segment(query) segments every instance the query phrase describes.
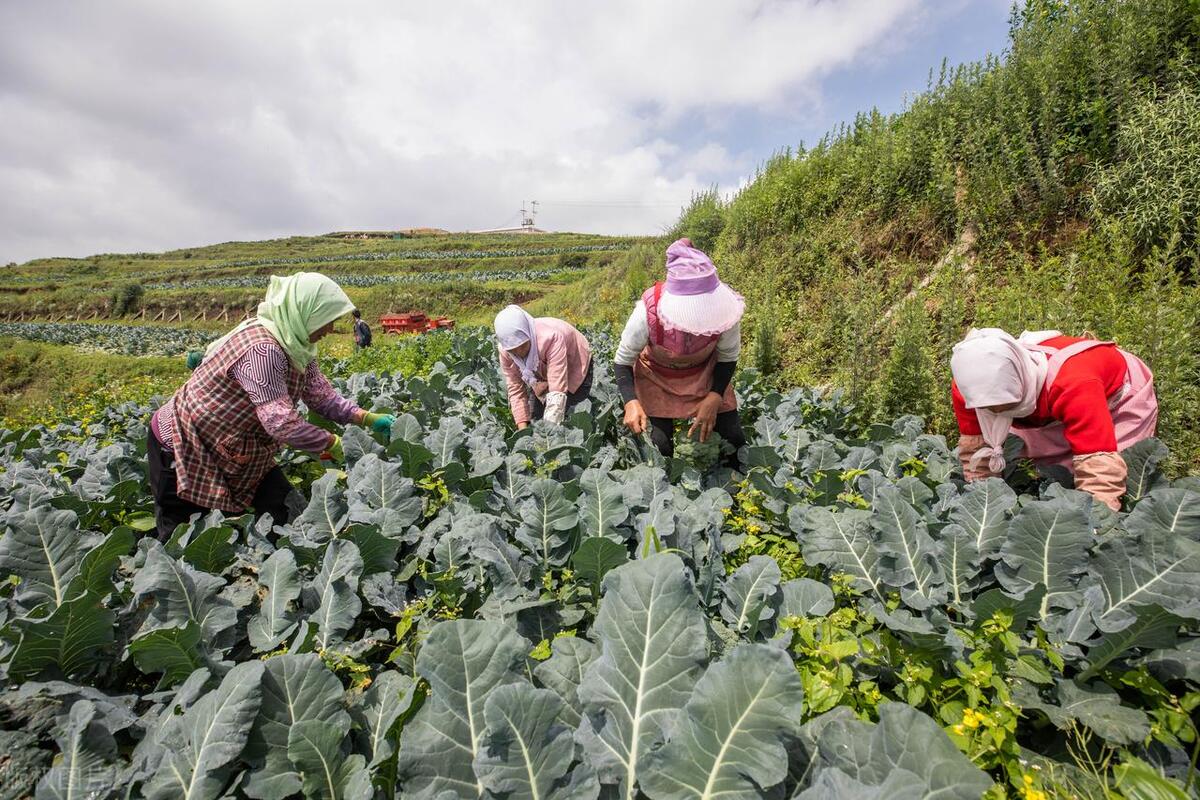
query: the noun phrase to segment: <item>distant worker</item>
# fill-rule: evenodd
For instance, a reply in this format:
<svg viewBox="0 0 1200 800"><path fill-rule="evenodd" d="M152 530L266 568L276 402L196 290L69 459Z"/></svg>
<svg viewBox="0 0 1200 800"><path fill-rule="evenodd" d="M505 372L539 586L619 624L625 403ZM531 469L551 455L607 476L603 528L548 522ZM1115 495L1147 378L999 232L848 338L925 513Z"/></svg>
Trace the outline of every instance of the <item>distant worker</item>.
<svg viewBox="0 0 1200 800"><path fill-rule="evenodd" d="M353 331L356 347L362 349L370 346L372 342L372 335L371 330L366 321L362 319L360 310L354 307L352 314L354 320L353 325Z"/></svg>
<svg viewBox="0 0 1200 800"><path fill-rule="evenodd" d="M744 312L744 299L719 279L716 268L708 256L685 238L672 243L666 252L666 280L646 290L627 321L615 357L615 378L624 402L624 425L636 435L650 429L651 439L661 453L669 457L674 451L674 420L694 419L688 434L706 442L713 430L736 449L745 443L732 382L740 352L740 322ZM737 464L735 456L726 463Z"/></svg>
<svg viewBox="0 0 1200 800"><path fill-rule="evenodd" d="M1109 342L1066 336L1057 331L1026 332L1016 339L1001 329L974 329L954 348L951 360L953 405L961 435L958 447L966 480L971 481L999 475L1004 468L1003 445L1010 431L1025 441L1021 455L1041 465L1062 464L1073 472L1077 489L1087 492L1116 511L1126 490L1127 465L1118 452L1155 434L1158 408L1151 371L1141 360Z"/></svg>
<svg viewBox="0 0 1200 800"><path fill-rule="evenodd" d="M560 425L567 411L589 397L593 380L593 365L589 346L585 337L569 323L555 318L533 318L518 305L509 305L496 315L494 326L501 368L506 380L510 408L518 429L524 429L533 420L542 419Z"/></svg>
<svg viewBox="0 0 1200 800"><path fill-rule="evenodd" d="M304 420L295 404L302 399L310 409L336 423L370 425L375 432L390 433L392 415L370 413L337 394L318 366L316 342L332 331L334 321L351 311L352 303L334 281L317 273L298 273L286 277L272 276L265 300L258 305L257 314L208 346L203 360L183 386L152 416L147 446L149 480L155 503L158 538L167 540L179 524L214 509L239 515L251 508L283 525L289 520L285 500L292 487L274 459L283 445L341 461L341 438Z"/></svg>

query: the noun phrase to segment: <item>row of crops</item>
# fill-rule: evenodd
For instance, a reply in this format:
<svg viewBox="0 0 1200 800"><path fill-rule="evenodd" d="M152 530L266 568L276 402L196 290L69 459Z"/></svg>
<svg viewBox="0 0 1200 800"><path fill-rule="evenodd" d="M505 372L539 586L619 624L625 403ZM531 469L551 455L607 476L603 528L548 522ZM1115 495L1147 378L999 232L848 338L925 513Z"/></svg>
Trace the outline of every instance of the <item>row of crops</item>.
<svg viewBox="0 0 1200 800"><path fill-rule="evenodd" d="M559 276L576 274L578 270L560 269L544 269L540 270L440 271L415 272L394 274L350 274L330 273L329 277L344 287L366 288L383 285L403 285L449 283L519 282L542 281ZM241 288L255 288L268 286L269 276L261 275L248 275L146 284L147 289Z"/></svg>
<svg viewBox="0 0 1200 800"><path fill-rule="evenodd" d="M609 243L605 244L507 248L490 250L458 249L449 250L415 249L317 255L308 255L230 260L190 268L138 272L127 275L130 280L152 280L174 275L191 276L234 269L310 265L351 262L431 261L456 261L546 257L569 254L583 254L627 250L630 246L625 243Z"/></svg>
<svg viewBox="0 0 1200 800"><path fill-rule="evenodd" d="M619 396L600 354L593 398L561 425L512 430L490 340L462 332L426 378L360 372L337 381L346 394L400 415L389 439L347 429L344 468L328 469L291 454L285 465L299 488L290 525L213 515L182 528L167 543L138 536L152 525L142 457L148 407L113 406L101 424L0 432L0 573L15 576L0 591L0 708L8 757L46 797L253 798L795 798L1038 797L1059 791L1102 797L1105 784L1131 796L1181 797L1193 779L1200 672L1200 480L1167 481L1157 470L1166 449L1153 439L1131 449L1128 508L1119 514L1013 460L1006 477L964 486L953 453L914 416L859 429L840 398L799 389L777 394L743 374L738 386L749 437L738 473L714 466L721 444L681 446L669 461L620 426ZM599 354L612 343L593 336Z"/></svg>
<svg viewBox="0 0 1200 800"><path fill-rule="evenodd" d="M185 328L162 326L142 326L82 323L23 322L2 322L0 326L0 337L8 336L54 344L76 346L129 356L175 356L194 349L202 349L216 337L213 333Z"/></svg>

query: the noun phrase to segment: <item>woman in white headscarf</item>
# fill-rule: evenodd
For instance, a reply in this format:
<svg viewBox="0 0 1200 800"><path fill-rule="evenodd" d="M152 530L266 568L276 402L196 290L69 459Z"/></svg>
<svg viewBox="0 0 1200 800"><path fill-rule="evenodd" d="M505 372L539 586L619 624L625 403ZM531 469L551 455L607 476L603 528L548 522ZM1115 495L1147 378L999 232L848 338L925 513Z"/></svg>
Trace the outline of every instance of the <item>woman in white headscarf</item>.
<svg viewBox="0 0 1200 800"><path fill-rule="evenodd" d="M589 397L593 376L593 368L589 345L585 337L569 323L555 318L534 318L517 305L509 305L496 316L494 326L501 368L506 380L510 408L518 429L524 429L532 420L541 419L560 425L568 410Z"/></svg>
<svg viewBox="0 0 1200 800"><path fill-rule="evenodd" d="M1021 455L1043 465L1060 464L1074 472L1076 488L1087 492L1117 511L1126 486L1127 468L1119 453L1136 442L1154 435L1158 411L1151 372L1142 361L1109 342L1066 336L1057 331L1025 332L1018 339L997 328L973 330L954 349L951 360L953 404L960 432L959 451L967 481L1000 475L1004 468L1003 445L1010 431L1025 442Z"/></svg>

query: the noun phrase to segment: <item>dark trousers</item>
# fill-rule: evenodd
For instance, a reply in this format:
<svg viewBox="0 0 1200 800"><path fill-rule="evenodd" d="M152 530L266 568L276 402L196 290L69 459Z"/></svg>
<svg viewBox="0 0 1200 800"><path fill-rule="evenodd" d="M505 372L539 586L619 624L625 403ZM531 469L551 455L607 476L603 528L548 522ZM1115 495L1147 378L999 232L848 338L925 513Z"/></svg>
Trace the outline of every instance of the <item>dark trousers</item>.
<svg viewBox="0 0 1200 800"><path fill-rule="evenodd" d="M741 425L738 410L717 413L714 429L723 439L736 449L746 444L745 436ZM651 441L665 457L672 457L674 450L674 419L662 417L649 417ZM732 467L737 465L736 453L727 459L727 464Z"/></svg>
<svg viewBox="0 0 1200 800"><path fill-rule="evenodd" d="M577 389L567 395L566 412L570 412L572 408L590 396L590 391L593 383L594 369L593 361L589 361L588 368L582 381ZM544 402L530 392L530 412L532 420L539 420L544 418L545 410Z"/></svg>
<svg viewBox="0 0 1200 800"><path fill-rule="evenodd" d="M147 455L149 483L155 504L157 538L164 542L168 540L178 525L189 521L194 514L206 515L212 510L192 503L177 495L177 479L173 453L163 449L156 436L150 431L147 437ZM253 507L258 514L270 514L277 524L286 524L290 519L285 501L292 488L290 483L279 467L274 467L266 475L257 488L253 501Z"/></svg>

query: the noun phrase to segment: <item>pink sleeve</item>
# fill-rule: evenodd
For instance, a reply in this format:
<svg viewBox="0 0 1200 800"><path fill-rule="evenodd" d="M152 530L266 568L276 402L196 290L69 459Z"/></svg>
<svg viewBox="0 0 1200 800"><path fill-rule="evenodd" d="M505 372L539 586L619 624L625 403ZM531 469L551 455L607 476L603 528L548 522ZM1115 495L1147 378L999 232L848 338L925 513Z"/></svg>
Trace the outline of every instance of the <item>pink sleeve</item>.
<svg viewBox="0 0 1200 800"><path fill-rule="evenodd" d="M501 367L506 380L509 404L516 424L529 423L530 415L527 388L515 363L503 350L498 348Z"/></svg>
<svg viewBox="0 0 1200 800"><path fill-rule="evenodd" d="M297 449L315 453L325 450L332 441L332 434L304 420L288 396L256 406L256 414L264 429L273 440Z"/></svg>
<svg viewBox="0 0 1200 800"><path fill-rule="evenodd" d="M312 452L320 452L328 446L331 440L331 434L305 421L300 415L287 391L287 378L290 367L285 353L279 346L269 342L259 342L251 347L230 369L230 374L246 392L256 407L256 414L265 431L273 440L292 447Z"/></svg>
<svg viewBox="0 0 1200 800"><path fill-rule="evenodd" d="M269 342L261 341L252 345L230 368L229 374L247 393L252 403L256 406L288 397L287 380L290 368L286 354L279 345Z"/></svg>
<svg viewBox="0 0 1200 800"><path fill-rule="evenodd" d="M307 368L304 387L302 391L302 398L311 410L331 421L341 424L357 423L365 412L354 403L338 394L329 381L323 374L314 359Z"/></svg>
<svg viewBox="0 0 1200 800"><path fill-rule="evenodd" d="M548 387L548 391L570 394L568 369L569 365L568 351L567 344L556 331L545 343L545 353L539 354L544 360Z"/></svg>

